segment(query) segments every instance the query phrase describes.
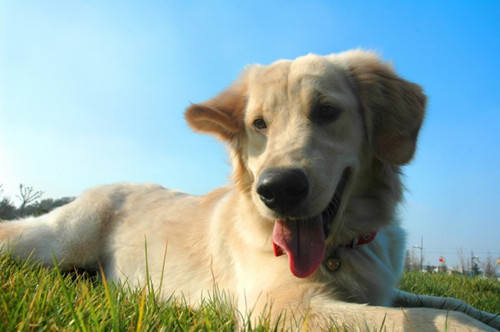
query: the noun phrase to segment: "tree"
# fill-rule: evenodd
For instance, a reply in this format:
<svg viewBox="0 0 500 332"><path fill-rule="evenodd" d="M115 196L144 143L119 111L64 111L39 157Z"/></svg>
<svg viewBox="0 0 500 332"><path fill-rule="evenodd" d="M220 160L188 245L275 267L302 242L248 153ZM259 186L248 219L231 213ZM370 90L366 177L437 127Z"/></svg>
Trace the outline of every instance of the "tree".
<svg viewBox="0 0 500 332"><path fill-rule="evenodd" d="M457 254L460 261L460 263L461 273L464 275L468 274L470 269L469 260L465 259L465 256L462 248L461 247L457 249Z"/></svg>
<svg viewBox="0 0 500 332"><path fill-rule="evenodd" d="M412 271L412 263L410 253L411 252L407 249L405 252L404 269L406 271Z"/></svg>
<svg viewBox="0 0 500 332"><path fill-rule="evenodd" d="M496 263L492 257L490 252L489 251L485 261L483 262L482 267L484 272L484 276L489 278L494 277L495 277L496 269Z"/></svg>
<svg viewBox="0 0 500 332"><path fill-rule="evenodd" d="M15 218L17 209L16 208L12 203L9 198L5 197L0 201L0 221L5 220L10 220Z"/></svg>
<svg viewBox="0 0 500 332"><path fill-rule="evenodd" d="M18 210L18 214L22 216L24 215L24 211L27 206L38 199L43 195L43 191L35 191L33 187L29 186L25 186L21 183L19 187L20 194L15 196L20 200L21 200L21 204Z"/></svg>
<svg viewBox="0 0 500 332"><path fill-rule="evenodd" d="M0 200L0 222L3 220L7 220L14 219L16 216L16 208L14 204L12 203L8 197L5 197ZM3 188L3 184L0 184L0 195L2 195L4 191Z"/></svg>
<svg viewBox="0 0 500 332"><path fill-rule="evenodd" d="M417 257L417 256L414 251L406 250L405 253L405 260L404 265L405 271L420 271L421 263L420 257Z"/></svg>
<svg viewBox="0 0 500 332"><path fill-rule="evenodd" d="M441 263L438 269L439 269L439 272L444 273L446 273L448 270L448 268L446 264L446 259L445 261L444 257L440 257L439 260L440 264Z"/></svg>
<svg viewBox="0 0 500 332"><path fill-rule="evenodd" d="M474 255L473 251L471 251L471 269L470 274L473 276L477 276L481 274L481 271L479 257Z"/></svg>
<svg viewBox="0 0 500 332"><path fill-rule="evenodd" d="M20 187L20 195L16 195L22 202L21 206L17 208L8 196L0 200L0 221L14 219L17 217L21 217L31 215L38 216L47 213L56 208L69 203L75 199L75 197L64 197L56 199L49 198L38 201L36 200L43 195L43 191L35 191L32 187L28 187L21 184ZM0 186L0 194L2 194L3 190L1 183Z"/></svg>
<svg viewBox="0 0 500 332"><path fill-rule="evenodd" d="M33 215L37 216L45 214L58 207L65 205L74 200L74 197L62 197L64 198L54 199L50 198L44 199L38 202L33 203L25 208L24 213L26 215Z"/></svg>

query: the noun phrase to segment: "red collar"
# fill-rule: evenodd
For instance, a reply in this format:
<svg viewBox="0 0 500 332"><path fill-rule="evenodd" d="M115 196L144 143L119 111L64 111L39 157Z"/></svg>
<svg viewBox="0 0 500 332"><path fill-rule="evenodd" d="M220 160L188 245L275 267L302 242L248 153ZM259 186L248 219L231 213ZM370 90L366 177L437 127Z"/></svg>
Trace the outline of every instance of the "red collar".
<svg viewBox="0 0 500 332"><path fill-rule="evenodd" d="M344 245L345 247L354 248L358 248L359 246L367 244L371 242L375 239L377 232L375 231L371 231L373 232L366 233L357 238L356 238L352 241Z"/></svg>
<svg viewBox="0 0 500 332"><path fill-rule="evenodd" d="M362 245L370 243L375 239L377 232L373 230L372 232L366 233L362 235L348 243L339 247L350 248L355 249ZM341 266L341 259L336 252L336 249L333 249L330 253L325 259L323 263L330 272L334 272L338 270Z"/></svg>

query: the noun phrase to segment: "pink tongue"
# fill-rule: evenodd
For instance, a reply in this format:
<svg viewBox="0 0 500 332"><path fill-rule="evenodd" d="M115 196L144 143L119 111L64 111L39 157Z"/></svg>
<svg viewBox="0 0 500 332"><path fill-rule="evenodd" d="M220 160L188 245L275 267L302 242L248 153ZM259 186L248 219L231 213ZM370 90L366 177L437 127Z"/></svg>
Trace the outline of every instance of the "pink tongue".
<svg viewBox="0 0 500 332"><path fill-rule="evenodd" d="M304 278L309 276L315 272L323 260L325 253L325 239L321 215L310 220L302 222L292 221L280 219L276 220L273 232L273 247L276 256L281 256L286 252L289 258L289 265L292 273L297 277Z"/></svg>

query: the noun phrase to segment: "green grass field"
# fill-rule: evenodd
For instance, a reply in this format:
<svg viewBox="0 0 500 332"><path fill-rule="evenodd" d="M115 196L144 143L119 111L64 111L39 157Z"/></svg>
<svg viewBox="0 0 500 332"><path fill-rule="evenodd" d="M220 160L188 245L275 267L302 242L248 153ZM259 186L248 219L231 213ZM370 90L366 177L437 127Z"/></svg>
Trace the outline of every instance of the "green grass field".
<svg viewBox="0 0 500 332"><path fill-rule="evenodd" d="M408 292L419 294L424 294L438 296L447 296L460 299L477 308L491 313L500 314L500 283L494 279L484 279L480 277L471 278L459 275L435 274L431 274L414 272L404 274L401 283L400 288Z"/></svg>
<svg viewBox="0 0 500 332"><path fill-rule="evenodd" d="M61 274L57 269L51 269L19 263L0 256L0 331L59 331L63 330L82 331L234 331L237 319L229 308L219 301L209 300L197 311L189 309L181 302L173 300L160 302L155 300L154 294L147 288L133 291L115 288L108 284L84 273ZM406 273L403 279L401 287L405 291L432 295L457 297L483 310L500 314L500 281L455 276ZM255 331L273 331L264 321L261 326L246 329Z"/></svg>

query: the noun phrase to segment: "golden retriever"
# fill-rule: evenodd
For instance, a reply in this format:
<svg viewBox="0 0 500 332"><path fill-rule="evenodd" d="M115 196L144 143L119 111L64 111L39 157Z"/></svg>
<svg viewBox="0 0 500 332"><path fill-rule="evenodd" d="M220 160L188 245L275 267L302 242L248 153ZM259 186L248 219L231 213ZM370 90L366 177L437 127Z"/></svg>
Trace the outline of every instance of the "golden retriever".
<svg viewBox="0 0 500 332"><path fill-rule="evenodd" d="M93 188L71 203L43 216L0 223L0 244L13 256L23 258L31 257L51 266L53 254L62 268L78 267L90 269L100 265L109 280L144 286L148 275L155 287L162 284L161 295L165 297L175 294L183 295L193 307L205 296L213 296L215 289L223 292L243 316L255 321L264 314L282 327L315 330L338 328L432 331L451 329L486 330L490 328L477 320L487 314L471 309L471 315L434 309L390 307L394 302L405 305L420 305L412 295L395 291L402 271L405 236L395 214L395 208L402 198L401 167L412 159L425 111L426 98L419 86L401 78L374 53L359 50L325 56L309 55L292 60L281 60L267 66L254 65L247 68L236 82L213 99L189 107L185 114L187 122L196 131L215 135L227 143L233 167L232 183L203 196L193 196L150 184L142 185L123 183ZM425 305L434 306L432 298ZM147 249L147 272L146 267L145 245Z"/></svg>

